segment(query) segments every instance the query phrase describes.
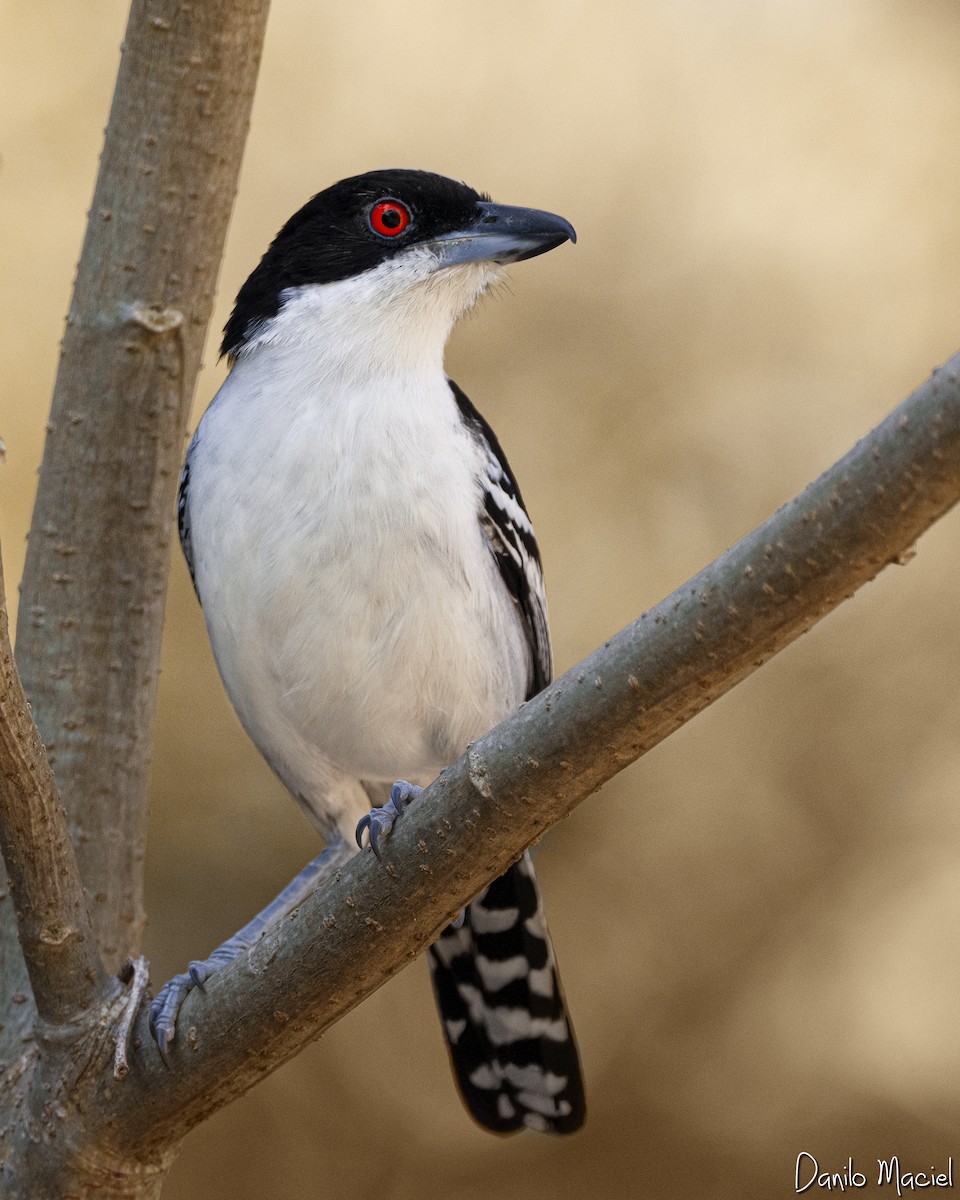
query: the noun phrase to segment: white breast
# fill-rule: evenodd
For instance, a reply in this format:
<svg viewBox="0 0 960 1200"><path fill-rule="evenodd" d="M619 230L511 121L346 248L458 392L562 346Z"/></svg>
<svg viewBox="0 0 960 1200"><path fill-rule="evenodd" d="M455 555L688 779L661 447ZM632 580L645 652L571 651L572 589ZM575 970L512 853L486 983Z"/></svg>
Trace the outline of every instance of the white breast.
<svg viewBox="0 0 960 1200"><path fill-rule="evenodd" d="M190 458L189 514L196 579L216 660L232 703L245 727L285 784L317 813L337 773L368 781L427 780L524 699L532 668L522 625L479 528L479 448L465 429L439 362L376 379L305 367L303 357L276 348L239 361L201 422Z"/></svg>

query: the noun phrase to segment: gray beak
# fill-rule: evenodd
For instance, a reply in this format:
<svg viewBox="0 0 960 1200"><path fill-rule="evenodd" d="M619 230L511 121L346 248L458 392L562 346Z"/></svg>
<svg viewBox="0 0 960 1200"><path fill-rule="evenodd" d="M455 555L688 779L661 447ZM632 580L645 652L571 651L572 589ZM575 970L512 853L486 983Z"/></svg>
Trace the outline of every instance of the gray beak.
<svg viewBox="0 0 960 1200"><path fill-rule="evenodd" d="M572 225L562 217L539 210L482 202L477 205L477 216L464 228L441 236L426 244L436 253L442 268L471 262L490 261L503 265L521 261L549 251L567 241L576 242L576 234Z"/></svg>

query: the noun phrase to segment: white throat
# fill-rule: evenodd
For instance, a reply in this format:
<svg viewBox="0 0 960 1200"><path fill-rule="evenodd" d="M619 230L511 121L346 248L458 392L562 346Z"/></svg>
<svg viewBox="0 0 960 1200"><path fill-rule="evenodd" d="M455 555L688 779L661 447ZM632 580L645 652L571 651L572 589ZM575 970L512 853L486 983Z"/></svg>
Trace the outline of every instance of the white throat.
<svg viewBox="0 0 960 1200"><path fill-rule="evenodd" d="M298 372L314 367L318 373L352 380L442 370L444 346L454 324L502 274L502 268L491 262L479 262L438 270L436 257L427 247L417 247L360 275L332 283L306 285L283 293L281 311L254 331L240 352L238 366L270 349L271 370L283 369L284 359Z"/></svg>

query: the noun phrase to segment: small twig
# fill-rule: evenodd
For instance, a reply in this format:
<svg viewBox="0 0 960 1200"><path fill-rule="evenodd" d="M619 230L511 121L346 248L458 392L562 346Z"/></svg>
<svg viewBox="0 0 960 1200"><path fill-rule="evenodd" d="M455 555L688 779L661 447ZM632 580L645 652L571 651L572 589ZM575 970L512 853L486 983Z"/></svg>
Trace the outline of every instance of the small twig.
<svg viewBox="0 0 960 1200"><path fill-rule="evenodd" d="M120 977L125 982L130 981L123 1016L116 1030L114 1063L113 1068L114 1079L123 1080L129 1071L128 1054L134 1019L139 1009L149 981L149 965L145 956L140 956L135 959L128 960Z"/></svg>

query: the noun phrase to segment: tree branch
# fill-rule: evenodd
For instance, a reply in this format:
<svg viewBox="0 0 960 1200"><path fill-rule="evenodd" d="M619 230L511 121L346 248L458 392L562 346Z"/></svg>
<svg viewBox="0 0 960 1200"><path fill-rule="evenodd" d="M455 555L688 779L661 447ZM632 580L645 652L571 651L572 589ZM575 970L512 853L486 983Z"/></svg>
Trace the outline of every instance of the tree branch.
<svg viewBox="0 0 960 1200"><path fill-rule="evenodd" d="M395 827L385 867L366 854L358 856L249 952L208 981L206 994L193 992L182 1007L172 1073L164 1071L141 1014L137 1049L125 1087L101 1098L120 1145L160 1150L300 1050L416 956L456 912L542 833L610 778L740 681L891 563L904 561L917 537L960 498L960 359L959 354L828 471L744 539L479 741L431 786Z"/></svg>
<svg viewBox="0 0 960 1200"><path fill-rule="evenodd" d="M18 623L17 664L67 812L73 851L35 730L28 729L7 645L1 645L0 749L2 842L17 908L0 902L0 1192L11 1200L42 1195L156 1196L177 1147L151 1157L107 1152L94 1091L125 1071L125 1031L144 977L136 968L128 992L104 974L137 954L143 925L142 878L154 712L175 491L188 416L241 162L269 0L133 0L102 158L65 333L30 535ZM76 869L91 901L87 917Z"/></svg>
<svg viewBox="0 0 960 1200"><path fill-rule="evenodd" d="M2 568L0 563L0 844L8 875L24 958L38 1015L49 1024L66 1024L76 1019L107 991L107 978L93 939L84 893L64 811L15 667L10 643Z"/></svg>
<svg viewBox="0 0 960 1200"><path fill-rule="evenodd" d="M269 0L222 0L195 5L173 0L133 0L96 187L62 347L26 560L17 633L17 663L66 806L101 952L111 970L138 952L143 924L142 875L154 712L174 500L185 432L246 135Z"/></svg>

